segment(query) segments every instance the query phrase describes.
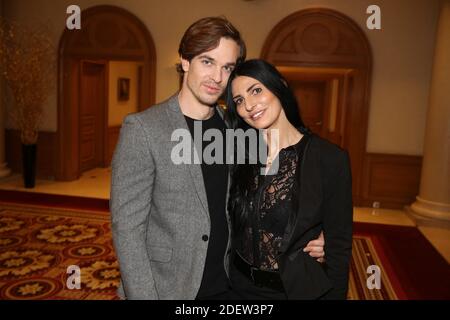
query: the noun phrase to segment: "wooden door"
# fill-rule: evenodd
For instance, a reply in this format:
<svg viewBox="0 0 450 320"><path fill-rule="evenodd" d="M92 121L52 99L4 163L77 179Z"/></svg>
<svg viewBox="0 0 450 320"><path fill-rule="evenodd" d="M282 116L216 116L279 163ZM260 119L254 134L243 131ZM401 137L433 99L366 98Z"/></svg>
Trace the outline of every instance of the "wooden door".
<svg viewBox="0 0 450 320"><path fill-rule="evenodd" d="M80 86L79 129L80 171L83 172L98 167L105 167L105 157L106 119L107 102L106 97L106 76L107 66L106 62L98 61L80 61Z"/></svg>
<svg viewBox="0 0 450 320"><path fill-rule="evenodd" d="M352 77L352 70L346 69L305 68L277 67L287 80L296 97L299 107L301 117L306 126L319 136L343 147L345 142L345 135L346 113L348 109L349 98L352 94L352 90L350 84Z"/></svg>
<svg viewBox="0 0 450 320"><path fill-rule="evenodd" d="M326 133L325 130L328 117L326 105L326 83L317 81L315 82L311 82L296 80L289 83L297 99L302 119L306 126L312 130L315 133L325 138Z"/></svg>

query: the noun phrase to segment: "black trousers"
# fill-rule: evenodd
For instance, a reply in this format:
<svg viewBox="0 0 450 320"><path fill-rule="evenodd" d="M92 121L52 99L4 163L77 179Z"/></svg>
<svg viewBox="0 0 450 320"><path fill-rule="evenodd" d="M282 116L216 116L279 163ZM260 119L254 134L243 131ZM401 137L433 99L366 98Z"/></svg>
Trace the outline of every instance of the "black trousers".
<svg viewBox="0 0 450 320"><path fill-rule="evenodd" d="M234 294L231 287L225 291L215 294L207 296L200 296L202 297L197 296L196 299L197 300L234 300L239 299Z"/></svg>
<svg viewBox="0 0 450 320"><path fill-rule="evenodd" d="M245 300L286 300L287 296L285 292L281 292L270 288L257 286L248 278L238 270L236 268L233 263L231 263L230 270L230 278L232 289L232 295L234 299Z"/></svg>

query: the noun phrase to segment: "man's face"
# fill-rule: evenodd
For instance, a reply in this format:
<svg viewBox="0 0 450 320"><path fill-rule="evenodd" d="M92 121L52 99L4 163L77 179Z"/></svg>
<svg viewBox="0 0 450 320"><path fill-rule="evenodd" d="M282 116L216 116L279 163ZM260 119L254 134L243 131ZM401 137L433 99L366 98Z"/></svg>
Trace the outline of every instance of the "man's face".
<svg viewBox="0 0 450 320"><path fill-rule="evenodd" d="M233 40L225 38L221 38L218 47L209 51L203 53L193 58L190 62L184 59L180 60L185 73L184 76L183 84L199 103L210 106L215 104L224 91L229 77L234 67L239 56L240 49L237 43Z"/></svg>

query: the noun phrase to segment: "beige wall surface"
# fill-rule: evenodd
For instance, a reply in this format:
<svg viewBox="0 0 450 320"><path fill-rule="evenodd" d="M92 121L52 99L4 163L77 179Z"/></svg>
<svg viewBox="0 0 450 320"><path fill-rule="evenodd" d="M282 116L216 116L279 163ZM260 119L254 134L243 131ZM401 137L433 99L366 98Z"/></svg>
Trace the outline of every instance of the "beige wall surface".
<svg viewBox="0 0 450 320"><path fill-rule="evenodd" d="M5 110L3 110L3 89L4 91L3 84L4 86L3 81L4 82L2 78L0 78L0 166L1 166L5 159L5 142L4 140L5 136L4 127L5 123L4 123L6 116ZM3 0L0 0L0 18L2 18L3 10Z"/></svg>
<svg viewBox="0 0 450 320"><path fill-rule="evenodd" d="M3 110L3 93L4 87L3 89L4 82L2 78L0 78L0 122L3 124L4 119L6 115ZM0 0L0 18L2 18L3 14L3 0ZM3 133L0 133L0 139L3 139Z"/></svg>
<svg viewBox="0 0 450 320"><path fill-rule="evenodd" d="M139 64L137 62L127 61L109 61L109 88L108 111L108 126L120 126L124 118L127 114L138 111L138 100L137 96L138 90L138 68ZM118 100L118 78L126 78L130 79L130 85L129 100L123 101Z"/></svg>
<svg viewBox="0 0 450 320"><path fill-rule="evenodd" d="M345 0L258 0L251 1L235 0L189 0L76 0L82 10L95 5L108 4L125 8L142 20L149 30L155 43L157 56L156 99L160 101L170 96L178 87L177 75L173 66L178 60L177 53L179 41L185 29L193 22L201 17L215 15L224 15L240 29L247 43L249 58L258 57L266 37L272 28L282 19L292 13L302 9L314 7L325 7L339 11L353 19L363 30L367 36L372 47L373 55L373 74L372 79L367 147L368 152L421 155L423 151L424 132L429 92L435 37L435 32L439 5L438 0ZM74 2L67 0L10 0L5 3L5 16L22 21L50 20L53 26L55 43L57 45L67 19L66 8ZM56 93L48 102L43 129L47 131L57 131ZM366 26L367 15L366 8L375 3L381 7L381 30L368 30Z"/></svg>

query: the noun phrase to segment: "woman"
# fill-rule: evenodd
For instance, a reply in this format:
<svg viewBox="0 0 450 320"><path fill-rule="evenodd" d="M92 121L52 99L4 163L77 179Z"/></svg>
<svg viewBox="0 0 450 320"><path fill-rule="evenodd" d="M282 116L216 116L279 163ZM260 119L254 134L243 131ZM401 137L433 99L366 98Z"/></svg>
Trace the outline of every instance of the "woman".
<svg viewBox="0 0 450 320"><path fill-rule="evenodd" d="M263 163L236 165L233 169L230 196L228 205L233 227L230 275L234 293L241 299L345 299L347 294L349 265L352 237L352 204L350 167L347 153L335 145L311 133L305 126L300 117L296 100L285 79L273 66L262 60L249 60L237 66L229 78L226 94L229 120L234 128L250 128L261 129L267 146L267 157ZM317 238L321 230L324 230L326 261L323 265L303 251L309 240ZM273 139L278 131L278 146L273 147ZM275 160L278 170L270 170Z"/></svg>

